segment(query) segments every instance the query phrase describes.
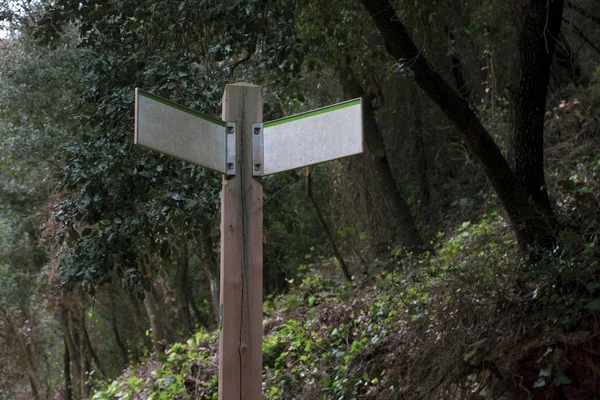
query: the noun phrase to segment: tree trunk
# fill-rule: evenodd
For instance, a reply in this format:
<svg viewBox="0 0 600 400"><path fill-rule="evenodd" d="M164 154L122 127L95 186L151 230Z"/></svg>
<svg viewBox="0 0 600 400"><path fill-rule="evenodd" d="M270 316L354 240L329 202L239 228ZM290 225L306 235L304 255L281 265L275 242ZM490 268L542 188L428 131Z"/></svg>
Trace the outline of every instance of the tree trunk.
<svg viewBox="0 0 600 400"><path fill-rule="evenodd" d="M589 40L588 36L575 25L571 24L569 28L569 30L576 34L582 42L586 44L598 53L600 54L600 47L596 44L590 39ZM588 78L586 75L583 80L584 82L588 82Z"/></svg>
<svg viewBox="0 0 600 400"><path fill-rule="evenodd" d="M79 357L80 364L79 368L80 376L80 394L82 399L87 398L89 394L88 375L89 370L88 367L86 345L86 341L84 337L83 330L84 328L81 322L83 318L79 317L77 323L78 321L78 330L76 342L78 343L80 359Z"/></svg>
<svg viewBox="0 0 600 400"><path fill-rule="evenodd" d="M152 290L145 292L144 303L147 312L151 327L153 343L156 351L160 352L164 352L166 345L166 340L165 333L161 319L155 303L153 297Z"/></svg>
<svg viewBox="0 0 600 400"><path fill-rule="evenodd" d="M63 367L64 381L65 385L64 398L66 400L72 400L73 396L72 395L72 386L70 366L70 359L69 348L67 342L66 335L63 335L64 346Z"/></svg>
<svg viewBox="0 0 600 400"><path fill-rule="evenodd" d="M214 251L214 245L211 234L211 223L208 219L203 222L201 228L202 236L199 240L199 244L197 247L197 255L201 263L207 279L209 283L210 298L213 311L216 321L219 321L220 297L219 270L217 260Z"/></svg>
<svg viewBox="0 0 600 400"><path fill-rule="evenodd" d="M556 223L548 195L544 175L544 124L547 90L549 82L552 59L562 20L563 0L531 0L520 34L519 45L520 71L519 84L515 94L514 107L514 132L512 138L512 149L515 165L515 175L519 184L525 187L533 202L549 219L556 227Z"/></svg>
<svg viewBox="0 0 600 400"><path fill-rule="evenodd" d="M509 218L519 244L522 250L526 250L529 246L551 247L554 243L555 233L547 216L530 201L526 188L519 183L500 150L467 102L435 72L424 55L414 43L388 0L360 0L371 16L383 37L387 51L399 62L412 71L416 82L427 95L439 106L441 110L457 128L464 143L486 174Z"/></svg>
<svg viewBox="0 0 600 400"><path fill-rule="evenodd" d="M154 290L154 286L152 286L151 290L147 291L144 297L144 306L148 314L148 318L150 321L150 328L152 331L152 340L154 344L154 348L159 352L163 352L168 341L167 336L167 332L164 323L165 321L162 317L155 300L155 296L156 290Z"/></svg>
<svg viewBox="0 0 600 400"><path fill-rule="evenodd" d="M106 377L106 375L98 356L93 347L86 327L85 316L85 308L82 314L81 326L83 337L85 341L85 346L89 355L90 355L93 361L95 366L102 376L102 377ZM90 370L88 365L88 371Z"/></svg>
<svg viewBox="0 0 600 400"><path fill-rule="evenodd" d="M70 369L74 368L70 375L71 393L73 388L73 381L72 376L76 377L77 382L81 376L80 371L80 365L78 348L71 327L71 317L66 305L63 304L60 314L60 325L63 332L63 336L67 351L64 353L69 356L70 364Z"/></svg>
<svg viewBox="0 0 600 400"><path fill-rule="evenodd" d="M470 96L470 91L465 80L462 67L463 63L456 53L456 51L451 51L451 59L452 67L451 69L453 77L455 81L456 88L463 99L469 102ZM456 39L454 34L451 28L446 27L446 31L449 39L453 45Z"/></svg>
<svg viewBox="0 0 600 400"><path fill-rule="evenodd" d="M210 296L212 308L216 321L218 321L220 313L219 311L220 307L220 287L218 274L217 269L217 260L213 259L203 263L203 265L207 279L209 280L209 284Z"/></svg>
<svg viewBox="0 0 600 400"><path fill-rule="evenodd" d="M43 388L37 376L35 369L33 357L28 344L21 339L21 335L14 326L12 319L4 309L0 308L0 313L1 313L5 323L7 334L6 336L2 336L8 343L9 337L14 345L14 350L19 354L19 358L22 360L24 369L30 382L33 399L37 399L45 397Z"/></svg>
<svg viewBox="0 0 600 400"><path fill-rule="evenodd" d="M306 192L307 196L313 207L316 216L318 221L321 228L325 234L332 248L332 250L339 263L343 273L345 277L348 281L352 281L352 276L347 266L343 257L342 257L334 238L319 208L317 203L314 198L312 192L312 178L311 176L310 167L306 167Z"/></svg>
<svg viewBox="0 0 600 400"><path fill-rule="evenodd" d="M597 16L593 14L587 9L583 7L577 5L570 1L567 1L567 6L571 9L575 10L576 11L583 16L586 20L590 20L594 22L598 25L600 26L600 17Z"/></svg>
<svg viewBox="0 0 600 400"><path fill-rule="evenodd" d="M582 66L579 61L575 52L564 34L559 33L558 38L558 42L554 50L554 55L552 60L552 64L550 69L551 81L549 88L552 92L556 92L561 88L571 83L575 85L587 85L589 82L588 76L584 74ZM576 28L573 24L568 29L576 33Z"/></svg>
<svg viewBox="0 0 600 400"><path fill-rule="evenodd" d="M135 327L135 331L143 344L146 348L150 348L152 341L146 334L148 323L147 318L148 314L143 302L140 298L127 290L127 294L133 315L133 322ZM140 356L137 346L133 345L136 341L134 336L130 342L132 343L132 356L133 360L138 360Z"/></svg>
<svg viewBox="0 0 600 400"><path fill-rule="evenodd" d="M179 294L179 309L183 328L186 336L192 334L192 326L190 313L188 292L187 285L189 262L189 255L188 246L185 241L180 248L180 260L177 275L177 286Z"/></svg>
<svg viewBox="0 0 600 400"><path fill-rule="evenodd" d="M193 297L193 294L191 293L191 289L188 284L187 286L188 294L190 301L190 305L193 311L196 318L200 324L208 330L210 328L209 324L207 320L202 314L198 308Z"/></svg>
<svg viewBox="0 0 600 400"><path fill-rule="evenodd" d="M150 289L154 306L155 306L158 318L161 323L164 332L163 336L168 343L174 342L177 338L177 333L174 324L170 323L169 318L170 312L167 311L167 306L164 300L162 300L166 297L162 295L163 291L167 291L167 288L162 288L161 292L158 291L158 285L152 285ZM163 280L156 282L162 285L167 285Z"/></svg>
<svg viewBox="0 0 600 400"><path fill-rule="evenodd" d="M376 183L374 196L384 199L384 203L387 207L397 235L397 242L402 246L417 253L424 252L424 243L416 226L408 205L404 199L394 178L390 164L388 160L383 137L377 123L373 106L367 97L351 66L350 58L346 57L339 72L342 85L345 95L349 97L363 97L364 130L366 149L365 156L372 164L372 181Z"/></svg>
<svg viewBox="0 0 600 400"><path fill-rule="evenodd" d="M120 350L121 357L123 366L127 365L128 359L128 354L127 349L122 341L120 333L118 328L118 324L116 314L116 303L114 297L114 292L115 288L114 285L109 289L109 293L111 305L111 327L117 344Z"/></svg>
<svg viewBox="0 0 600 400"><path fill-rule="evenodd" d="M34 361L30 346L19 338L18 337L17 343L21 350L22 357L25 363L25 368L29 378L31 387L35 398L45 398L44 390L38 378L35 370Z"/></svg>
<svg viewBox="0 0 600 400"><path fill-rule="evenodd" d="M417 158L418 172L421 190L421 205L420 209L425 211L426 215L431 202L431 194L428 173L428 161L425 146L425 142L424 138L425 134L422 123L421 106L419 99L419 95L416 91L415 85L411 85L411 91L414 108L415 129L416 133L415 138L415 155ZM468 96L463 97L468 98Z"/></svg>

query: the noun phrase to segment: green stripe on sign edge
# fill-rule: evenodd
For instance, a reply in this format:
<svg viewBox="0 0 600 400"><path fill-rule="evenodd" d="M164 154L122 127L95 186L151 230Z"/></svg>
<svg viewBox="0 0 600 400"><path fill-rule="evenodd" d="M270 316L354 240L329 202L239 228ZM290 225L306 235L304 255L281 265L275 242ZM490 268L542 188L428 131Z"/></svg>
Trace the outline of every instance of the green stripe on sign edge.
<svg viewBox="0 0 600 400"><path fill-rule="evenodd" d="M204 114L198 112L190 108L183 106L159 96L150 93L138 88L138 95L143 96L150 99L161 103L178 110L197 117L209 122L211 122L223 127L225 127L226 123L217 119Z"/></svg>
<svg viewBox="0 0 600 400"><path fill-rule="evenodd" d="M352 100L317 109L303 113L294 115L264 123L263 126L264 128L271 127L282 124L295 121L302 119L329 112L361 104L361 98L357 98Z"/></svg>

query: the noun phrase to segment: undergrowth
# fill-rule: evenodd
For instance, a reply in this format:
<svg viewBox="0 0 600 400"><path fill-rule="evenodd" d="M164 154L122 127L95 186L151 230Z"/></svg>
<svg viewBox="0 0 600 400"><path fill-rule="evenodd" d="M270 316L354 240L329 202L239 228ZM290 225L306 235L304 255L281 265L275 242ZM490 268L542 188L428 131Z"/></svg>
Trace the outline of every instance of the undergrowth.
<svg viewBox="0 0 600 400"><path fill-rule="evenodd" d="M558 247L533 261L520 259L514 239L502 217L493 210L478 221L462 223L448 238L441 234L433 251L422 256L400 253L392 255L393 267L380 271L374 279L362 285L339 284L315 270L308 272L289 294L268 298L264 308L263 375L263 396L269 399L399 399L552 398L559 393L566 398L592 398L598 387L598 336L597 311L600 307L597 236L566 231ZM162 357L156 357L129 371L94 394L92 399L217 399L217 333L200 331L186 342L173 345Z"/></svg>
<svg viewBox="0 0 600 400"><path fill-rule="evenodd" d="M547 180L560 219L561 233L554 250L522 256L505 219L490 203L486 214L475 220L462 222L451 232L439 233L430 252L418 256L400 251L368 267L372 275L362 283L340 283L325 265L309 268L300 282L290 282L290 293L266 299L264 306L263 397L273 399L595 399L600 390L600 331L597 318L600 307L599 241L600 223L600 156L598 152L597 121L598 84L585 91L576 91L559 102L546 114ZM96 391L92 399L216 399L218 386L217 332L200 331L185 343L175 344L163 354L157 354ZM600 82L600 68L594 75L594 82Z"/></svg>
<svg viewBox="0 0 600 400"><path fill-rule="evenodd" d="M268 297L264 303L263 396L268 399L592 399L600 392L600 331L597 318L600 307L599 239L600 225L600 159L594 125L596 118L594 107L582 108L581 102L573 97L561 102L547 114L548 181L562 229L555 249L522 257L506 219L493 207L477 220L461 222L452 232L439 233L430 252L419 256L399 251L369 267L372 275L363 282L340 283L331 269L333 262L302 268L306 273L300 282L290 282L290 293ZM200 331L185 343L174 344L163 354L156 354L96 391L92 399L216 399L218 386L217 332Z"/></svg>

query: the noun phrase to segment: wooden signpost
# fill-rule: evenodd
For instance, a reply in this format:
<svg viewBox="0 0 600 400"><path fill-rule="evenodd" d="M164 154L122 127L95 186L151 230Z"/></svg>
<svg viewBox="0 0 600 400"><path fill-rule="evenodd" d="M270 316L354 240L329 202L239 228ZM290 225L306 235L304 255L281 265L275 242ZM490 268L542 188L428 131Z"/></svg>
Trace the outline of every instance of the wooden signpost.
<svg viewBox="0 0 600 400"><path fill-rule="evenodd" d="M219 400L258 400L262 398L262 284L263 192L258 177L357 154L363 152L362 113L361 98L263 124L262 87L244 83L226 85L222 105L222 122L136 88L135 123L135 144L157 151L224 174L221 213L219 377Z"/></svg>

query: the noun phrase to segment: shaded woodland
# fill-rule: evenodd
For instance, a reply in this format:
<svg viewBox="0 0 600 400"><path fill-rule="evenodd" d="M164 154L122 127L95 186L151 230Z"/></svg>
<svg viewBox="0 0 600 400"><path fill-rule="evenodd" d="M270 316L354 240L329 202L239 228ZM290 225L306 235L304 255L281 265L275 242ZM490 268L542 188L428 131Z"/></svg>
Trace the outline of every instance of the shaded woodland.
<svg viewBox="0 0 600 400"><path fill-rule="evenodd" d="M219 239L221 177L216 173L133 146L134 88L139 87L218 119L224 84L243 81L264 86L265 120L271 120L361 96L364 102L364 155L264 178L264 293L263 396L270 399L594 399L600 391L600 273L600 0L427 1L347 0L134 1L0 0L0 273L0 399L216 399L216 347L219 313Z"/></svg>

